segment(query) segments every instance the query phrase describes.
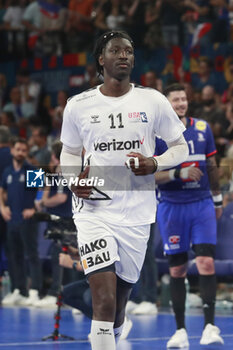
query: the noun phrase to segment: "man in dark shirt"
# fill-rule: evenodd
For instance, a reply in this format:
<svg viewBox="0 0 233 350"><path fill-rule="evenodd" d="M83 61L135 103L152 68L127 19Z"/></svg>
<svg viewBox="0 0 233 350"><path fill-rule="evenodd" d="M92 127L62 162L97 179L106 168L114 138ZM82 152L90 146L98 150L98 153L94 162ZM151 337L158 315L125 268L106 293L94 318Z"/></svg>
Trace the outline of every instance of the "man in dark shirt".
<svg viewBox="0 0 233 350"><path fill-rule="evenodd" d="M0 205L2 217L7 223L7 244L8 250L9 272L11 280L12 288L13 293L6 296L2 301L3 305L15 304L22 305L31 305L34 301L39 299L38 294L41 284L41 272L40 263L37 250L37 227L32 218L35 211L34 206L36 191L30 190L26 190L25 183L25 178L26 170L33 170L32 166L25 161L28 154L28 145L25 139L18 138L13 141L11 152L13 159L12 164L4 170L0 187ZM28 260L31 283L29 293L27 289L27 276L26 255Z"/></svg>

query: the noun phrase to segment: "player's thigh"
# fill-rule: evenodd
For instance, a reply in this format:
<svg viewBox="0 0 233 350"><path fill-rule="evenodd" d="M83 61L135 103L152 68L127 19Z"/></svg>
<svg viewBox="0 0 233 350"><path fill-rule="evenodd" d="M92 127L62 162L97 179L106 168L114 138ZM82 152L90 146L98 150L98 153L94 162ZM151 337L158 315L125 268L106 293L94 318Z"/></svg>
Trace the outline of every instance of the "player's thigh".
<svg viewBox="0 0 233 350"><path fill-rule="evenodd" d="M147 243L149 238L150 232L150 223L145 225L135 226L134 227L128 226L114 226L114 234L116 239L118 243L118 252L120 260L115 262L116 272L117 276L124 281L130 283L136 283L139 278L141 270L145 257L147 247Z"/></svg>
<svg viewBox="0 0 233 350"><path fill-rule="evenodd" d="M159 230L163 241L163 246L164 250L167 255L179 254L185 252L187 252L190 248L190 225L188 205L180 204L176 204L167 202L163 202L158 205L157 214L157 221L159 226Z"/></svg>
<svg viewBox="0 0 233 350"><path fill-rule="evenodd" d="M191 237L192 243L194 245L201 245L205 244L216 245L217 239L217 228L215 211L213 203L211 199L206 199L196 203L192 210L193 210L193 217L194 217L193 221Z"/></svg>
<svg viewBox="0 0 233 350"><path fill-rule="evenodd" d="M82 218L75 221L78 233L78 242L79 252L81 259L82 266L85 274L88 275L94 272L99 270L106 269L106 267L114 265L114 263L120 259L118 253L118 245L113 232L110 226L106 224L97 218L92 217L91 220Z"/></svg>
<svg viewBox="0 0 233 350"><path fill-rule="evenodd" d="M123 280L129 283L136 283L139 277L145 257L147 247L147 243L150 235L150 224L131 227L132 226L116 226L115 224L113 228L115 237L118 243L118 252L120 260L115 263L116 271L117 276Z"/></svg>

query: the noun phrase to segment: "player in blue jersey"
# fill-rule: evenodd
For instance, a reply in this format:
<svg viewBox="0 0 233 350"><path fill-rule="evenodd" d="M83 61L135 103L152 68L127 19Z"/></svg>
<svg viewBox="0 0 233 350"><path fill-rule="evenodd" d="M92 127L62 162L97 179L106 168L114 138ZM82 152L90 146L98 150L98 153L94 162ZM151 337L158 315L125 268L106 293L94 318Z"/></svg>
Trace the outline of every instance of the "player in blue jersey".
<svg viewBox="0 0 233 350"><path fill-rule="evenodd" d="M210 127L205 121L196 119L186 116L188 105L187 97L183 86L177 83L169 86L165 89L164 93L186 128L184 136L189 146L189 156L186 162L172 169L154 174L160 191L160 202L158 206L157 219L164 246L164 250L168 258L171 281L171 297L177 325L177 330L167 343L167 348L183 348L189 345L187 333L185 327L185 301L186 297L185 280L187 269L188 253L191 244L196 256L196 263L199 274L199 285L203 306L205 324L200 343L203 345L215 343L223 344L223 340L219 334L220 330L214 324L215 299L216 295L216 279L214 263L214 259L216 240L216 217L221 217L222 207L222 198L219 190L217 169L215 158L216 150L212 133ZM162 154L167 148L166 144L162 139L156 138L156 155Z"/></svg>

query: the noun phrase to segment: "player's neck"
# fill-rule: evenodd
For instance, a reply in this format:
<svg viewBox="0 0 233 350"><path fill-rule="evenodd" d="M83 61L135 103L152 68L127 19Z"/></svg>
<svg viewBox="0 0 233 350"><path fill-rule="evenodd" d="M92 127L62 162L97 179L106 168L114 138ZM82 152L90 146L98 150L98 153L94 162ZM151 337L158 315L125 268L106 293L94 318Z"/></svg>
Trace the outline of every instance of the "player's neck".
<svg viewBox="0 0 233 350"><path fill-rule="evenodd" d="M131 85L128 79L126 80L118 81L118 80L111 78L113 79L106 79L103 84L100 88L100 90L103 95L115 97L119 97L125 94L131 89Z"/></svg>
<svg viewBox="0 0 233 350"><path fill-rule="evenodd" d="M15 171L17 171L21 170L21 169L23 165L24 161L20 161L20 162L14 159L13 160L13 167Z"/></svg>

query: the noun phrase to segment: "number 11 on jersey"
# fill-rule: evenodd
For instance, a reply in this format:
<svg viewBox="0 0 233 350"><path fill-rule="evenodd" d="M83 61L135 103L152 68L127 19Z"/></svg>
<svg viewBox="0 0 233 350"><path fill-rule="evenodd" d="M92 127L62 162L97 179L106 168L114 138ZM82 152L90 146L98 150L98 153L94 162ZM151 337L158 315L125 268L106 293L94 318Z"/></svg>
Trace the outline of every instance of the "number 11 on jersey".
<svg viewBox="0 0 233 350"><path fill-rule="evenodd" d="M120 112L115 118L113 114L110 114L108 118L112 121L111 122L110 129L115 129L116 127L117 120L116 120L118 117L118 128L124 128L124 125L122 123L122 115Z"/></svg>

